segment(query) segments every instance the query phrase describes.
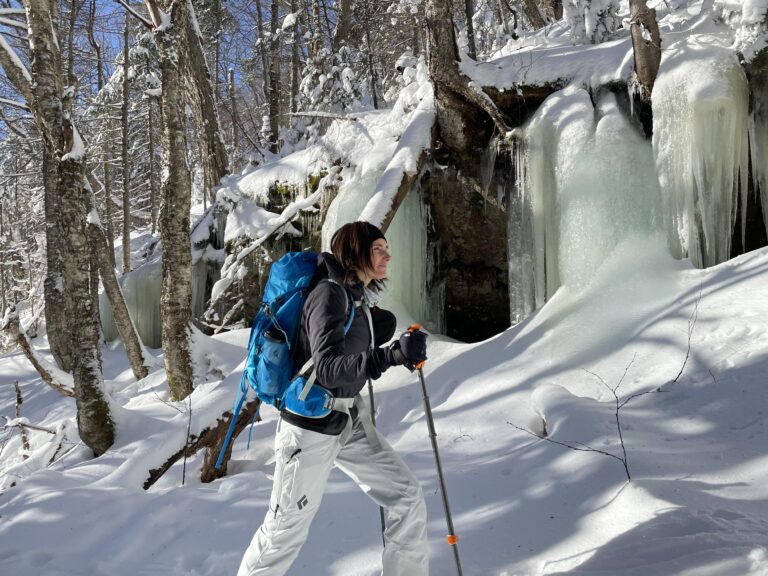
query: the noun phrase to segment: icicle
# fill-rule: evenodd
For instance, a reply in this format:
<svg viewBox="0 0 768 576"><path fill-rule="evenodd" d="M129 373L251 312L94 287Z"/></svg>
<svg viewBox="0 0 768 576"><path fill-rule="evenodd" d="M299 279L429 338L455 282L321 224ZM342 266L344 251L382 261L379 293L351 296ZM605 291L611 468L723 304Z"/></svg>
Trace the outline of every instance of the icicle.
<svg viewBox="0 0 768 576"><path fill-rule="evenodd" d="M745 224L748 164L748 86L745 73L731 49L701 44L694 39L688 39L671 46L665 53L654 88L653 101L654 132L653 147L659 179L666 200L665 219L671 251L678 257L688 256L697 267L709 267L730 258L731 238L736 216L736 194L741 193L742 205L742 234Z"/></svg>
<svg viewBox="0 0 768 576"><path fill-rule="evenodd" d="M395 301L401 303L413 318L426 325L430 321L425 294L427 263L427 240L424 210L420 197L419 189L415 189L408 194L399 208L386 234L392 260L389 267L389 276L387 289L385 295L387 302Z"/></svg>

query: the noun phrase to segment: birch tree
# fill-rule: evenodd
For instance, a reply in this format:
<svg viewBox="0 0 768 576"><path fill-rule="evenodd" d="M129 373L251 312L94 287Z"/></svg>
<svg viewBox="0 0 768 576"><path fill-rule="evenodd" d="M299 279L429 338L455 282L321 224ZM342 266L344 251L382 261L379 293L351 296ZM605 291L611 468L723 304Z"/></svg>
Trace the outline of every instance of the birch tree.
<svg viewBox="0 0 768 576"><path fill-rule="evenodd" d="M193 381L190 353L191 298L192 294L190 229L191 178L186 159L185 108L183 73L186 65L189 23L187 0L146 0L159 53L162 76L163 148L163 162L159 224L163 250L161 301L162 345L168 382L172 397L181 400L192 392Z"/></svg>
<svg viewBox="0 0 768 576"><path fill-rule="evenodd" d="M19 90L26 100L43 140L44 156L44 179L46 203L46 228L56 228L61 266L61 287L54 292L55 302L45 307L65 305L69 322L65 329L70 336L71 366L74 382L78 427L81 439L98 455L106 451L114 441L114 427L103 391L100 350L98 346L99 324L91 293L91 252L86 233L89 199L84 180L85 147L66 110L69 106L65 99L74 97L74 88L65 84L59 41L51 22L58 21L57 4L41 0L25 0L31 72L19 72L19 56L4 51L12 61L11 73L17 76ZM48 202L55 201L55 206L49 209ZM57 217L49 216L52 210ZM9 70L3 62L7 75Z"/></svg>
<svg viewBox="0 0 768 576"><path fill-rule="evenodd" d="M58 176L58 159L54 153L56 149L51 143L47 142L43 149L43 159L42 166L45 194L44 205L46 224L46 259L47 269L44 283L46 324L51 351L57 363L63 370L71 370L73 357L69 335L70 328L68 319L62 280L63 264L61 251L62 245L60 234L57 190ZM32 76L14 49L4 37L0 35L0 62L8 79L30 107L34 104ZM16 17L19 11L12 9L6 9L5 14ZM61 71L61 61L59 56L57 70ZM35 115L35 119L40 125L40 120Z"/></svg>

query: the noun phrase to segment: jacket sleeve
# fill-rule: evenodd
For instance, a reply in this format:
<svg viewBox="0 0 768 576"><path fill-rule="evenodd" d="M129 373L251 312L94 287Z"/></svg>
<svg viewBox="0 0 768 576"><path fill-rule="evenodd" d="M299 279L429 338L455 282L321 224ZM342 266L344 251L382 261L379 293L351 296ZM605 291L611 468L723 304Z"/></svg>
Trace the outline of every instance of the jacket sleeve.
<svg viewBox="0 0 768 576"><path fill-rule="evenodd" d="M332 390L338 390L340 396L353 396L361 390L367 378L376 379L389 367L383 348L369 349L363 352L349 354L345 353L345 340L344 325L347 318L347 294L343 288L331 282L322 282L310 293L305 304L307 334L313 361L317 374L318 381L325 387Z"/></svg>

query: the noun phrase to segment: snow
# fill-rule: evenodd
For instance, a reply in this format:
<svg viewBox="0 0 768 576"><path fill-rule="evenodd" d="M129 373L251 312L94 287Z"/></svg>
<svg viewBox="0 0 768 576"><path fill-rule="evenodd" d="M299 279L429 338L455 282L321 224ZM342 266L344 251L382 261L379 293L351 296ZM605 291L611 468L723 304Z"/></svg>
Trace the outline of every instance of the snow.
<svg viewBox="0 0 768 576"><path fill-rule="evenodd" d="M70 151L62 156L61 161L63 162L67 160L81 161L85 158L86 149L82 139L75 125L72 123L72 146Z"/></svg>
<svg viewBox="0 0 768 576"><path fill-rule="evenodd" d="M294 13L290 13L286 15L282 23L281 30L285 31L295 26L301 13L299 11Z"/></svg>
<svg viewBox="0 0 768 576"><path fill-rule="evenodd" d="M764 378L768 345L768 249L760 250L706 270L697 270L641 238L621 243L584 292L562 289L533 318L485 342L467 346L433 334L425 372L465 574L479 575L581 573L585 574L763 576L768 568L765 539L768 508L765 413L768 407ZM106 383L118 429L117 443L101 458L89 459L76 436L74 403L44 386L18 352L0 358L0 381L19 380L24 400L22 418L57 432L56 436L29 430L31 458L22 463L18 430L5 429L0 464L0 551L5 569L21 576L44 573L207 575L231 574L267 506L271 481L271 440L276 422L274 410L265 409L247 450L245 433L236 443L228 477L209 485L199 483L200 456L187 459L184 486L180 461L149 492L140 489L149 472L183 444L189 419L189 402L170 403L162 370L134 383L121 349L105 349ZM291 573L298 576L374 574L381 559L377 509L350 480L335 471L310 535ZM453 574L452 558L444 542L444 523L433 458L415 375L393 368L375 385L379 426L422 482L428 502L433 574ZM213 338L195 334L193 346L201 381L191 398L193 433L231 405L246 344L247 329ZM612 394L585 368L615 387L620 398L656 389L625 404L620 413L632 481L628 484L620 461L595 452L577 452L531 437L508 423L534 430L544 416L552 440L581 443L620 456ZM12 386L1 386L0 413L15 418ZM687 361L689 319L695 306L698 310ZM413 320L400 311L399 324L403 328Z"/></svg>
<svg viewBox="0 0 768 576"><path fill-rule="evenodd" d="M414 176L417 171L417 160L427 151L431 148L432 138L432 128L435 122L435 110L434 97L430 85L425 83L422 98L415 111L409 124L399 140L395 151L377 184L373 195L360 215L360 218L380 227L390 209L404 175Z"/></svg>
<svg viewBox="0 0 768 576"><path fill-rule="evenodd" d="M744 75L733 51L748 40L753 51L763 40L758 29L768 1L718 1L725 22L712 18L711 2L660 3L664 58L654 93L654 139L651 145L626 118L621 98L594 89L605 82L631 79L632 53L626 29L600 45L574 47L562 22L506 46L488 63L460 63L475 85L515 89L516 83L562 83L525 125L508 134L520 186L509 205L510 230L525 232L509 239L518 260L510 259L511 284L521 298L519 324L484 342L465 345L433 332L425 372L464 570L468 576L571 574L639 576L766 576L768 572L768 458L765 453L768 400L768 247L726 261L725 228L734 225L734 194L744 190L748 130L757 167L754 177L765 199L766 112L758 105L748 118ZM103 456L94 460L77 435L75 402L44 385L19 351L0 356L0 417L52 430L54 435L28 428L30 450L23 450L17 426L0 428L0 556L4 572L16 574L146 574L215 576L232 573L268 506L276 413L265 407L249 448L244 433L235 443L228 476L211 484L199 483L202 454L178 462L149 491L141 490L148 474L184 445L188 427L196 435L232 406L249 332L241 330L210 337L193 330L191 342L197 388L188 400L172 403L161 368L136 383L119 343L104 347L105 388L117 429L117 443ZM218 199L231 206L225 240L250 237L252 249L301 210L312 210L320 195L306 191L308 176L322 174L339 189L323 227L323 244L341 224L361 217L382 218L403 175L413 170L434 122L434 103L422 61L403 72L404 89L392 110L355 112L356 121L329 117L327 130L299 150L224 181ZM307 541L290 572L296 576L369 576L380 573L381 540L377 507L346 477L335 471ZM432 574L454 574L432 452L416 375L394 367L375 383L378 425L423 485L429 512ZM407 195L387 234L393 258L390 285L382 305L397 312L399 329L431 317L424 293L426 226L418 195ZM127 297L140 299L138 319L157 335L160 261L155 258L123 279ZM294 186L299 192L280 215L260 207L274 183ZM702 252L688 222L702 221L702 237L720 247ZM32 341L39 357L53 364L44 335ZM25 401L18 419L12 382L18 380ZM210 217L203 214L194 238L204 241ZM153 365L163 363L158 351L151 351ZM234 261L230 282L243 268Z"/></svg>

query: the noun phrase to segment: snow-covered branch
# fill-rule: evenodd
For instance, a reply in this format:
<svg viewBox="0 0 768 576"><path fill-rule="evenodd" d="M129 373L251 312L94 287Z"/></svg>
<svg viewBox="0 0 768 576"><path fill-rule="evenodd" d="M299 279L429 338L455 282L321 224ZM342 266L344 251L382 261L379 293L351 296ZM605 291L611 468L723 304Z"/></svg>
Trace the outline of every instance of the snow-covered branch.
<svg viewBox="0 0 768 576"><path fill-rule="evenodd" d="M5 71L6 75L13 85L21 94L27 102L31 102L33 98L32 91L32 78L29 71L20 58L16 51L6 40L4 36L0 33L0 63Z"/></svg>

